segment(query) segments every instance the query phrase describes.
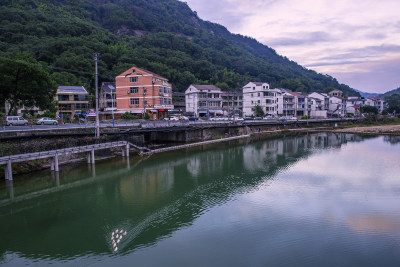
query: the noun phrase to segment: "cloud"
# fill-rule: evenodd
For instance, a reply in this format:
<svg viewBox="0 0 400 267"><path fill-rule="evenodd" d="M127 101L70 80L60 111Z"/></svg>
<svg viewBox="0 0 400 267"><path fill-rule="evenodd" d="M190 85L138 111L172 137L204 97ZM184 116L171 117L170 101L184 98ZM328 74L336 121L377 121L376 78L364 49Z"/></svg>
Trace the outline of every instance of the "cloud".
<svg viewBox="0 0 400 267"><path fill-rule="evenodd" d="M349 84L353 87L362 91L369 92L383 93L387 91L391 90L400 86L400 56L393 58L386 58L382 60L374 61L358 62L345 64L341 62L342 63L323 66L323 65L311 68L322 73L327 73L329 70L329 74L337 78L339 82Z"/></svg>
<svg viewBox="0 0 400 267"><path fill-rule="evenodd" d="M380 88L395 84L394 89L399 83L398 75L392 75L394 69L398 70L398 61L387 59L400 57L400 22L398 18L398 10L400 10L400 1L396 0L355 0L351 1L343 0L316 0L256 0L249 2L238 0L187 0L189 6L198 11L200 17L223 25L233 32L252 37L271 47L280 54L289 58L304 66L323 72L346 82L349 86L357 88L361 85L366 88ZM349 78L350 73L365 73L372 70L368 77L360 77L369 81L369 85L361 84L355 77ZM376 72L378 65L383 66L388 64L383 72ZM350 67L356 68L352 71Z"/></svg>
<svg viewBox="0 0 400 267"><path fill-rule="evenodd" d="M315 44L321 42L329 42L334 40L334 36L333 38L329 33L320 31L316 31L318 32L301 32L296 34L296 37L287 37L272 39L269 40L268 43L269 46L301 46L305 44Z"/></svg>

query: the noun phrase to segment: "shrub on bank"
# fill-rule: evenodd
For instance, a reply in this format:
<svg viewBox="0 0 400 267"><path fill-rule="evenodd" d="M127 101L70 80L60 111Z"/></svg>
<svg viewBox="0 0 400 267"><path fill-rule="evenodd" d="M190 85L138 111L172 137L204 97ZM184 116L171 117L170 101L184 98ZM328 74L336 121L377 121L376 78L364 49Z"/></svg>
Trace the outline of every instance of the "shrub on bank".
<svg viewBox="0 0 400 267"><path fill-rule="evenodd" d="M139 118L135 115L128 112L125 112L122 116L123 119L126 120L135 120Z"/></svg>

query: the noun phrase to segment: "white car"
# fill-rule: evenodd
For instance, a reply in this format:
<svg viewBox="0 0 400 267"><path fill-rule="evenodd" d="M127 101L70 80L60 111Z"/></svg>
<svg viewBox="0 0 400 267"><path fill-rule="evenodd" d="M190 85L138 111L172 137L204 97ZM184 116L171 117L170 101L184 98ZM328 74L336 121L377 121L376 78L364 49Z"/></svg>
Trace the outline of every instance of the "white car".
<svg viewBox="0 0 400 267"><path fill-rule="evenodd" d="M43 118L36 119L34 122L35 124L40 125L46 125L44 124L53 125L57 125L58 123L58 121L54 119L46 117L41 117Z"/></svg>
<svg viewBox="0 0 400 267"><path fill-rule="evenodd" d="M5 120L5 124L8 126L25 125L25 126L28 125L28 121L22 117L20 116L7 116Z"/></svg>

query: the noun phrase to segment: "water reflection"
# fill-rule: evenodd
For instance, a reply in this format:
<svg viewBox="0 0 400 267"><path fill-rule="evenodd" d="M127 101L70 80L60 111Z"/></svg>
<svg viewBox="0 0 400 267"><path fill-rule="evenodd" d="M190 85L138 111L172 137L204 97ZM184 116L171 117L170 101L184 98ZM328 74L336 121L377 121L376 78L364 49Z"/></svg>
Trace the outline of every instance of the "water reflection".
<svg viewBox="0 0 400 267"><path fill-rule="evenodd" d="M5 242L0 242L0 252L4 259L10 253L18 253L19 257L27 259L73 259L94 254L101 258L111 257L117 246L119 253L129 255L142 248L161 243L182 229L201 223L201 219L207 214L206 229L214 225L232 227L232 223L252 223L251 227L261 227L258 231L266 233L269 224L281 224L294 229L308 216L313 223L318 221L326 227L330 225L345 225L357 232L399 232L399 215L392 212L399 201L394 192L400 192L400 186L396 175L400 167L387 168L400 153L382 145L382 138L364 137L349 134L329 133L319 133L262 140L242 140L219 144L212 147L198 148L155 155L147 159L115 162L110 161L88 168L84 166L52 178L51 186L34 192L24 189L24 184L7 186L7 197L0 200L0 234ZM226 206L226 216L215 221L207 212ZM118 242L110 233L122 228L126 235ZM361 201L372 193L375 197L373 211L369 210L371 204ZM243 207L238 209L227 204L238 200ZM377 155L388 157L378 161ZM207 236L208 230L204 230L203 235Z"/></svg>

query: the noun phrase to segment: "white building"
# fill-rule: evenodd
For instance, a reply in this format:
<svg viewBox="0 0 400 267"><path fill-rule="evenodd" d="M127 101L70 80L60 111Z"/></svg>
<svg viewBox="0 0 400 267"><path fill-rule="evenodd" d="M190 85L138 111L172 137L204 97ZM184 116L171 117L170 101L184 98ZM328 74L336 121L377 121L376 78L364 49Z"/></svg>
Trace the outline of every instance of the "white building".
<svg viewBox="0 0 400 267"><path fill-rule="evenodd" d="M355 117L359 117L360 115L360 107L364 106L366 101L364 98L356 97L348 97L347 99L346 112L354 114Z"/></svg>
<svg viewBox="0 0 400 267"><path fill-rule="evenodd" d="M328 111L329 109L329 96L327 94L323 93L314 92L308 95L308 97L310 97L315 98L321 100L322 108L324 110Z"/></svg>
<svg viewBox="0 0 400 267"><path fill-rule="evenodd" d="M367 98L365 102L365 105L376 107L378 109L379 113L383 113L381 112L385 109L385 105L384 100L378 97L370 97L372 98Z"/></svg>
<svg viewBox="0 0 400 267"><path fill-rule="evenodd" d="M321 99L308 96L307 99L308 111L307 109L308 114L307 115L312 118L327 118L327 111L324 107L324 100L321 100Z"/></svg>
<svg viewBox="0 0 400 267"><path fill-rule="evenodd" d="M328 115L335 116L333 115L341 116L345 116L346 114L346 110L347 102L346 98L345 98L338 96L332 96L334 97L329 97L329 106Z"/></svg>
<svg viewBox="0 0 400 267"><path fill-rule="evenodd" d="M250 116L254 114L254 109L257 105L261 107L266 115L277 115L277 102L279 97L281 97L281 90L277 89L271 89L268 83L262 82L250 82L243 87L243 112L244 116Z"/></svg>
<svg viewBox="0 0 400 267"><path fill-rule="evenodd" d="M222 90L214 85L190 85L185 92L186 112L192 112L197 117L214 116L223 114L222 105Z"/></svg>

